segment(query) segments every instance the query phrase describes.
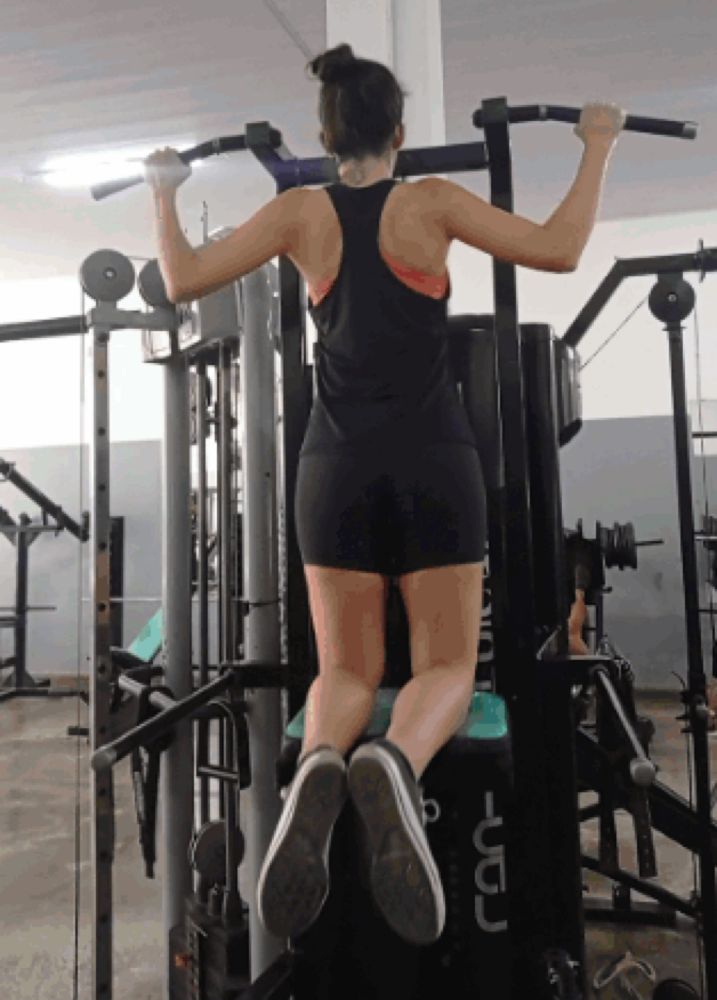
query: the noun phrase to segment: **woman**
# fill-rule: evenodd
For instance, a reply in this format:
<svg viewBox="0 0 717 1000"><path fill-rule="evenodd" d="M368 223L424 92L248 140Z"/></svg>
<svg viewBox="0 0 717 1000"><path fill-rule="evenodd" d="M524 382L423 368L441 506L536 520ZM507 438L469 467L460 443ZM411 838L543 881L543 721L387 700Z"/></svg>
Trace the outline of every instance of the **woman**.
<svg viewBox="0 0 717 1000"><path fill-rule="evenodd" d="M224 240L193 250L184 239L177 218L173 194L189 172L169 149L148 159L146 173L155 194L162 271L170 298L177 302L200 297L282 254L291 259L310 286L310 312L318 329L317 394L301 453L294 510L321 669L309 691L302 753L258 881L258 910L266 929L280 937L296 937L314 922L328 894L328 855L332 830L348 793L364 823L370 851L371 886L377 906L395 932L414 944L429 944L441 935L446 915L441 881L425 835L419 780L428 763L464 722L472 698L481 616L486 525L485 492L474 436L448 370L446 316L450 285L445 262L454 239L510 262L544 271L573 272L592 231L608 159L625 118L615 106L587 106L575 131L586 147L576 180L558 209L543 226L501 211L454 183L434 176L402 185L393 179L397 153L404 140L402 89L387 67L355 56L344 44L317 57L309 66L322 83L319 110L324 148L338 160L339 183L320 189L294 189L279 195ZM390 576L398 579L410 626L412 679L399 691L387 736L351 751L366 728L384 671L385 601Z"/></svg>

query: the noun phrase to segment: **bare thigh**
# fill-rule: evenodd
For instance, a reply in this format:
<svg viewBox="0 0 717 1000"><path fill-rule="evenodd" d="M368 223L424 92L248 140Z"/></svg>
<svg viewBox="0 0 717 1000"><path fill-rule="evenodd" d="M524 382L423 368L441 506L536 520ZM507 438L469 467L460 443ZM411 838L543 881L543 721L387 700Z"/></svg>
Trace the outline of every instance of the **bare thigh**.
<svg viewBox="0 0 717 1000"><path fill-rule="evenodd" d="M474 668L478 660L478 649L482 608L484 567L481 562L419 570L399 577L399 585L409 623L412 674L416 676L433 666L462 665Z"/></svg>

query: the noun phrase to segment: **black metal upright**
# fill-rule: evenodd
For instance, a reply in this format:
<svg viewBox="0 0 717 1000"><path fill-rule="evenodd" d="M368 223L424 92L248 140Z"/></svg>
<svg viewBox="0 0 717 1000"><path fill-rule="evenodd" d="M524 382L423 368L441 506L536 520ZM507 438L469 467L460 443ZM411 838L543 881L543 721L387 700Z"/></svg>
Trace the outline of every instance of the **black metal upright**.
<svg viewBox="0 0 717 1000"><path fill-rule="evenodd" d="M111 642L114 647L123 648L124 615L124 516L112 516L110 532L110 578L111 614Z"/></svg>
<svg viewBox="0 0 717 1000"><path fill-rule="evenodd" d="M16 687L36 686L29 683L29 678L26 673L26 656L27 626L29 547L31 540L27 530L19 530L16 537L16 603L15 640L15 665ZM21 516L21 528L26 527L30 520Z"/></svg>
<svg viewBox="0 0 717 1000"><path fill-rule="evenodd" d="M677 483L677 492L684 594L688 665L688 688L686 694L686 706L694 751L696 805L699 824L699 901L701 917L701 931L704 942L704 974L708 1000L717 1000L717 909L715 867L717 861L712 834L708 724L709 718L699 610L699 581L695 542L694 508L691 475L691 442L685 380L682 321L692 312L695 300L694 290L679 272L661 276L652 290L649 301L651 312L665 324L669 345Z"/></svg>
<svg viewBox="0 0 717 1000"><path fill-rule="evenodd" d="M197 496L196 519L198 620L198 652L199 684L203 689L209 682L209 594L208 581L209 561L208 546L207 475L207 434L208 430L207 397L208 376L205 361L200 361L197 365L196 400L197 474ZM209 762L209 720L199 718L197 737L197 769ZM210 794L209 779L204 775L200 775L200 826L204 825L210 819Z"/></svg>
<svg viewBox="0 0 717 1000"><path fill-rule="evenodd" d="M282 433L283 445L280 449L282 460L281 478L278 482L279 502L279 533L285 548L284 563L284 577L286 618L282 630L282 662L291 663L293 685L288 694L288 709L290 718L303 707L315 668L312 661L311 626L304 573L293 512L293 499L295 495L300 450L308 420L310 405L305 392L307 364L305 353L306 342L299 273L287 259L282 258L279 267L280 294L282 303L280 320L281 356Z"/></svg>
<svg viewBox="0 0 717 1000"><path fill-rule="evenodd" d="M548 810L557 808L548 796L550 762L544 740L543 693L536 661L536 605L533 571L533 545L529 490L529 457L525 418L525 399L514 265L494 260L495 323L505 484L501 508L491 514L504 524L503 592L507 605L498 617L507 627L495 629L494 638L497 664L497 688L509 704L515 772L515 791L507 841L507 878L510 889L509 925L514 952L512 996L538 996L547 985L544 973L544 956L551 947L567 945L572 958L583 966L583 942L573 928L580 925L580 913L556 914L551 880L555 873ZM513 212L513 190L507 102L500 97L482 104L483 124L488 151L492 204L506 211ZM554 580L544 580L546 589L556 584Z"/></svg>
<svg viewBox="0 0 717 1000"><path fill-rule="evenodd" d="M229 344L222 344L217 353L217 511L220 624L220 662L233 661L236 655L235 640L235 579L232 542L236 505L233 470L233 447L232 374L233 347ZM226 734L227 720L223 717L219 719L218 752L220 767L227 767L226 746ZM226 797L219 795L219 816L224 820Z"/></svg>
<svg viewBox="0 0 717 1000"><path fill-rule="evenodd" d="M570 974L584 990L585 940L577 762L575 742L577 723L572 696L573 674L568 665L567 623L569 612L566 557L561 494L555 342L551 328L544 324L521 324L522 363L529 464L536 630L552 649L542 653L537 669L540 684L543 729L539 744L543 759L546 799L550 804L547 817L550 854L546 859L553 912L553 946L563 954L563 974L567 974L567 961L575 963Z"/></svg>
<svg viewBox="0 0 717 1000"><path fill-rule="evenodd" d="M233 570L233 526L236 503L233 469L233 440L234 418L232 410L232 377L233 349L231 345L222 345L219 350L217 401L218 405L218 515L220 562L220 598L222 609L222 635L220 657L222 662L232 661L236 658L235 639L235 574Z"/></svg>

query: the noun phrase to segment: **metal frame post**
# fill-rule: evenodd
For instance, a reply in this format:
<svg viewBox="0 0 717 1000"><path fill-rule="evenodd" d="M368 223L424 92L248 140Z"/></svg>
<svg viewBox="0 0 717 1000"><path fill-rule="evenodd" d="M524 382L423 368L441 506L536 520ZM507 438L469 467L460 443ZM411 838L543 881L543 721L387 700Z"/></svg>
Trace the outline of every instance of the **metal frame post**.
<svg viewBox="0 0 717 1000"><path fill-rule="evenodd" d="M110 545L111 524L110 509L110 456L108 343L111 326L93 322L91 326L91 375L94 387L90 395L92 410L92 437L90 445L90 517L92 620L90 656L90 722L91 752L107 742L109 730L112 670L111 663ZM90 771L91 847L93 879L93 1000L111 1000L113 987L112 924L113 911L112 872L115 840L113 775L110 769L103 772Z"/></svg>
<svg viewBox="0 0 717 1000"><path fill-rule="evenodd" d="M192 694L191 617L190 402L189 377L186 358L179 357L170 359L163 367L164 383L164 430L162 452L163 511L162 526L162 585L164 632L165 681L178 701ZM171 746L163 753L160 800L163 845L162 909L165 951L165 996L169 996L172 954L170 946L170 932L185 921L185 901L193 889L192 875L186 851L193 833L193 737L191 720L185 720L177 724Z"/></svg>
<svg viewBox="0 0 717 1000"><path fill-rule="evenodd" d="M208 547L207 464L207 390L208 380L205 362L201 361L197 364L196 399L197 472L197 499L196 520L198 615L198 662L200 687L206 686L209 681L209 605L208 576L209 570ZM200 718L197 733L197 765L208 764L209 754L209 721ZM200 779L200 824L204 825L210 818L210 794L209 779L203 775Z"/></svg>
<svg viewBox="0 0 717 1000"><path fill-rule="evenodd" d="M240 396L242 437L241 444L243 483L243 606L246 613L243 662L279 662L281 645L278 586L276 422L274 385L275 359L272 324L273 288L271 265L265 266L242 279L243 323L240 351ZM279 689L256 689L245 692L252 772L252 784L242 792L242 816L246 847L245 868L248 884L256 887L263 861L283 806L276 789L275 763L280 754L282 737L281 693ZM251 959L251 978L254 982L282 953L284 943L266 933L258 919L254 893L249 904Z"/></svg>
<svg viewBox="0 0 717 1000"><path fill-rule="evenodd" d="M506 853L510 888L510 923L513 950L513 996L535 994L544 975L541 963L548 947L578 945L578 954L571 955L581 963L580 976L584 978L582 943L566 930L575 917L582 918L578 899L578 913L564 914L559 921L555 912L552 881L558 870L551 844L548 790L556 785L545 748L546 720L546 693L540 682L536 651L536 609L533 566L533 546L529 489L529 457L525 418L525 392L514 266L495 260L494 271L495 325L505 486L498 510L491 513L504 527L504 585L496 595L508 601L505 609L496 608L497 621L505 621L507 628L496 628L494 638L497 659L510 668L497 673L499 688L510 708L515 774L515 792L510 821L511 836ZM514 211L507 101L500 98L483 102L483 121L488 149L492 203L506 211ZM552 721L571 726L571 717L559 720L553 711ZM491 534L491 541L502 534L496 528Z"/></svg>

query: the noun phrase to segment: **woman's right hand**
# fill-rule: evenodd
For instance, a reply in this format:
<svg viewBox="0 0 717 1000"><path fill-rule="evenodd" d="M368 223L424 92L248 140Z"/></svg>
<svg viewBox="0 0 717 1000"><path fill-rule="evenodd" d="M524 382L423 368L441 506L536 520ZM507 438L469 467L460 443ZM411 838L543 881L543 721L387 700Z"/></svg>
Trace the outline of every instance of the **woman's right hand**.
<svg viewBox="0 0 717 1000"><path fill-rule="evenodd" d="M583 107L579 121L574 130L576 135L587 145L598 143L612 147L624 125L626 116L624 111L615 104L599 103L588 103Z"/></svg>

